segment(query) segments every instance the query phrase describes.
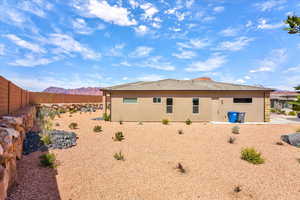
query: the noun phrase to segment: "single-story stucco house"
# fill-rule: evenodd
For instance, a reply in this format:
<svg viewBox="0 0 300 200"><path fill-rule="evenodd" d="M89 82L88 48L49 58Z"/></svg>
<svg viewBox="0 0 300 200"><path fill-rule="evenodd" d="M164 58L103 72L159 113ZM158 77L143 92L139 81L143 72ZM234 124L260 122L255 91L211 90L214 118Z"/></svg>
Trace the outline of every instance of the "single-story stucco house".
<svg viewBox="0 0 300 200"><path fill-rule="evenodd" d="M111 121L138 121L151 122L160 121L163 119L167 119L171 121L184 121L188 119L195 121L228 121L227 113L230 111L246 112L245 122L266 122L270 121L270 93L272 89L262 87L242 85L228 83L216 82L209 79L178 80L172 79L166 79L164 80L144 82L137 82L114 86L100 89L103 91L105 106L105 112L111 116ZM110 107L108 104L108 97L110 100Z"/></svg>
<svg viewBox="0 0 300 200"><path fill-rule="evenodd" d="M300 96L300 93L293 91L274 91L273 93L272 91L270 96L271 102L271 108L280 109L278 110L285 109L292 110L293 107L289 102L297 100L297 97Z"/></svg>

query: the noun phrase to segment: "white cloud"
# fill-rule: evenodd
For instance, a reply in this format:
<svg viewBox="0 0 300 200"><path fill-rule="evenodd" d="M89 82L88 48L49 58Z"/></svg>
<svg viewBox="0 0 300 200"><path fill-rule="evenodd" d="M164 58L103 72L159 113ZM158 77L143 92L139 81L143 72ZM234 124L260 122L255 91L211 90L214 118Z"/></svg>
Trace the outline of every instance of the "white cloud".
<svg viewBox="0 0 300 200"><path fill-rule="evenodd" d="M9 65L19 66L26 67L33 67L37 66L46 65L56 61L60 59L58 57L48 58L43 58L32 54L29 54L24 56L24 58L18 59L17 59L14 61L9 63Z"/></svg>
<svg viewBox="0 0 300 200"><path fill-rule="evenodd" d="M42 0L35 0L33 1L22 1L18 6L21 10L29 12L40 17L46 17L46 13L45 13L44 9L49 10L51 10L53 7L54 6L50 3L46 1Z"/></svg>
<svg viewBox="0 0 300 200"><path fill-rule="evenodd" d="M88 59L97 59L101 57L101 54L99 53L94 52L93 50L88 48L84 46L69 35L53 33L54 34L50 34L50 38L48 38L49 45L50 44L59 47L54 50L54 53L59 55L63 53L63 54L72 55L72 53L77 53L81 54L83 58Z"/></svg>
<svg viewBox="0 0 300 200"><path fill-rule="evenodd" d="M264 1L260 3L256 3L255 5L259 10L264 11L271 11L273 9L281 9L283 5L288 1L286 0L266 0L268 1Z"/></svg>
<svg viewBox="0 0 300 200"><path fill-rule="evenodd" d="M286 61L287 57L287 53L286 49L274 49L276 50L272 50L270 54L266 57L263 60L259 61L259 66L257 69L251 70L250 69L250 73L263 72L269 72L273 71L279 66Z"/></svg>
<svg viewBox="0 0 300 200"><path fill-rule="evenodd" d="M187 0L186 2L186 6L187 8L191 8L195 1L196 0Z"/></svg>
<svg viewBox="0 0 300 200"><path fill-rule="evenodd" d="M199 61L192 63L188 68L184 69L189 72L201 71L204 72L212 71L216 69L221 67L221 66L227 62L227 60L225 56L219 54L215 54L208 59L204 61Z"/></svg>
<svg viewBox="0 0 300 200"><path fill-rule="evenodd" d="M125 46L125 44L123 43L119 44L118 44L114 46L114 47L110 49L107 55L110 56L115 56L115 57L119 56L123 56L123 55L122 51Z"/></svg>
<svg viewBox="0 0 300 200"><path fill-rule="evenodd" d="M237 35L239 31L239 29L229 27L225 29L223 29L220 33L220 35L227 37L232 37Z"/></svg>
<svg viewBox="0 0 300 200"><path fill-rule="evenodd" d="M213 10L215 12L219 12L217 13L222 12L223 12L225 8L221 6L217 6L219 7L214 7Z"/></svg>
<svg viewBox="0 0 300 200"><path fill-rule="evenodd" d="M210 45L210 43L207 39L203 39L193 38L195 39L190 39L189 41L184 43L182 42L177 42L177 45L183 48L199 49L206 47Z"/></svg>
<svg viewBox="0 0 300 200"><path fill-rule="evenodd" d="M275 29L280 28L284 26L284 24L285 23L281 22L274 24L268 24L266 19L260 18L262 19L259 19L258 23L259 23L257 27L257 29Z"/></svg>
<svg viewBox="0 0 300 200"><path fill-rule="evenodd" d="M206 16L202 18L202 21L205 22L209 22L214 20L217 18L214 16Z"/></svg>
<svg viewBox="0 0 300 200"><path fill-rule="evenodd" d="M198 55L193 51L180 50L182 51L179 53L173 53L172 55L180 59L191 59L195 57L196 56Z"/></svg>
<svg viewBox="0 0 300 200"><path fill-rule="evenodd" d="M130 26L138 24L135 20L130 18L130 11L129 11L125 8L117 6L116 5L112 6L106 1L92 0L80 0L82 1L77 1L72 5L81 12L84 16L89 17L96 17L101 19L107 22L122 26Z"/></svg>
<svg viewBox="0 0 300 200"><path fill-rule="evenodd" d="M244 79L249 80L252 78L249 76L244 76Z"/></svg>
<svg viewBox="0 0 300 200"><path fill-rule="evenodd" d="M238 84L243 84L247 82L243 79L238 79L234 82Z"/></svg>
<svg viewBox="0 0 300 200"><path fill-rule="evenodd" d="M136 8L140 5L139 4L136 0L129 0L129 4L130 4L132 8Z"/></svg>
<svg viewBox="0 0 300 200"><path fill-rule="evenodd" d="M37 53L44 53L47 51L41 47L37 44L34 44L27 41L23 40L17 36L13 34L6 34L8 35L3 35L17 45L21 47L25 48Z"/></svg>
<svg viewBox="0 0 300 200"><path fill-rule="evenodd" d="M158 10L153 4L149 3L143 3L145 4L141 4L140 7L140 8L144 10L145 14L144 12L143 16L146 20L147 19L152 19L153 16L157 13L158 13Z"/></svg>
<svg viewBox="0 0 300 200"><path fill-rule="evenodd" d="M135 32L139 35L144 35L148 33L149 32L149 28L148 27L144 25L140 25L140 26L134 28Z"/></svg>
<svg viewBox="0 0 300 200"><path fill-rule="evenodd" d="M160 70L169 71L174 71L175 69L175 67L171 64L169 62L165 62L163 61L161 56L156 56L152 57L146 60L145 62L138 64L138 66L145 67L147 67Z"/></svg>
<svg viewBox="0 0 300 200"><path fill-rule="evenodd" d="M237 51L241 50L247 46L250 42L254 40L253 38L244 37L240 37L238 38L237 38L233 41L225 41L219 44L219 46L214 50L231 51Z"/></svg>
<svg viewBox="0 0 300 200"><path fill-rule="evenodd" d="M148 75L142 76L137 78L138 81L155 81L164 79L164 76L153 74Z"/></svg>
<svg viewBox="0 0 300 200"><path fill-rule="evenodd" d="M0 56L4 55L5 47L5 45L4 44L0 44Z"/></svg>
<svg viewBox="0 0 300 200"><path fill-rule="evenodd" d="M73 20L72 19L72 24L73 28L75 31L76 32L80 34L87 35L88 35L94 32L94 30L92 28L88 27L88 26L85 20L81 18L77 18Z"/></svg>
<svg viewBox="0 0 300 200"><path fill-rule="evenodd" d="M145 46L140 46L136 48L133 52L129 54L130 57L139 58L149 56L149 55L153 50L153 48Z"/></svg>
<svg viewBox="0 0 300 200"><path fill-rule="evenodd" d="M290 72L295 72L296 74L296 72L300 73L300 65L299 65L295 67L291 67L286 70L285 73Z"/></svg>

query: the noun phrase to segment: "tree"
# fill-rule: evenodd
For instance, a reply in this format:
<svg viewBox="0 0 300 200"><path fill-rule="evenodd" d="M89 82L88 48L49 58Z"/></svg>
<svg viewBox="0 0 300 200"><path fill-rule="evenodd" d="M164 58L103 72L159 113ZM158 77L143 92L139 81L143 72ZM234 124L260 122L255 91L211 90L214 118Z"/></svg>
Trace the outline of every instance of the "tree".
<svg viewBox="0 0 300 200"><path fill-rule="evenodd" d="M293 88L296 89L294 90L300 91L300 85L297 86Z"/></svg>
<svg viewBox="0 0 300 200"><path fill-rule="evenodd" d="M298 111L300 111L300 95L299 97L298 95L297 100L289 102L289 105L290 103L293 107L293 110Z"/></svg>
<svg viewBox="0 0 300 200"><path fill-rule="evenodd" d="M284 21L286 25L287 24L290 26L287 28L284 29L287 30L289 34L300 34L300 17L299 17L295 15L291 16L288 16L287 20Z"/></svg>

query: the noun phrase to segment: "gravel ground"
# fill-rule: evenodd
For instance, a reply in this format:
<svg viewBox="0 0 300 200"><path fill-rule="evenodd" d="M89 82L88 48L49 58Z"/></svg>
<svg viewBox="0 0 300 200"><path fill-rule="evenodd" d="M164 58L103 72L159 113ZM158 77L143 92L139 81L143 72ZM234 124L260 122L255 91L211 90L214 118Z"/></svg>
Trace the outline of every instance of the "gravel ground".
<svg viewBox="0 0 300 200"><path fill-rule="evenodd" d="M38 163L38 152L23 157L19 164L19 185L12 191L9 200L48 200L52 199L73 200L194 200L219 200L244 199L293 200L299 199L300 193L300 164L297 160L300 156L300 149L286 144L282 146L276 144L282 134L292 133L300 126L295 124L275 125L240 125L240 135L233 135L231 131L232 125L201 123L194 123L189 126L182 123L172 123L166 126L159 123L145 123L141 125L133 122L120 124L94 120L100 113L82 114L77 113L70 117L66 114L54 121L61 123L56 129L69 130L68 125L72 122L77 122L80 127L74 131L78 134L77 146L64 150L53 150L61 164L57 167L57 176L49 169L39 168ZM243 147L253 147L260 151L265 159L265 164L259 165L254 165L240 159L240 152ZM116 142L111 139L116 131L122 131L126 139L121 142ZM125 157L125 161L118 161L113 158L113 154L121 150ZM174 168L179 161L187 170L186 174L181 174ZM103 133L94 133L92 128L96 125L102 125ZM230 144L226 141L231 136L237 137L235 144ZM240 186L242 191L238 193L233 192L235 186ZM184 135L178 135L177 129L183 129Z"/></svg>

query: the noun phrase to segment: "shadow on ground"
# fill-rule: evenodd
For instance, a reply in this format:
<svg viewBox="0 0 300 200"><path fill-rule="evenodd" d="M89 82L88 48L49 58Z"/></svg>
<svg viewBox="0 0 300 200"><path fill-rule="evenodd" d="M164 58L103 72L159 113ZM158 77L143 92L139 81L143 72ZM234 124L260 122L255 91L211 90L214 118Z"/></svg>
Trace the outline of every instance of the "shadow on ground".
<svg viewBox="0 0 300 200"><path fill-rule="evenodd" d="M40 167L40 161L39 156L46 152L35 152L25 156L20 160L19 160L17 164L18 176L17 183L9 192L7 200L61 200L57 184L56 177L57 173L55 169Z"/></svg>

